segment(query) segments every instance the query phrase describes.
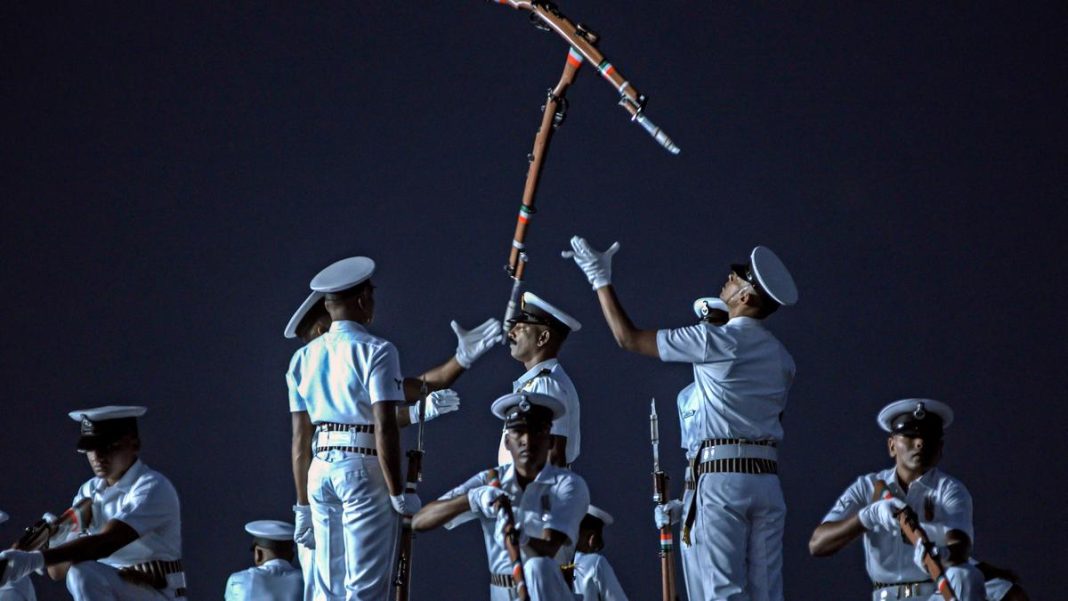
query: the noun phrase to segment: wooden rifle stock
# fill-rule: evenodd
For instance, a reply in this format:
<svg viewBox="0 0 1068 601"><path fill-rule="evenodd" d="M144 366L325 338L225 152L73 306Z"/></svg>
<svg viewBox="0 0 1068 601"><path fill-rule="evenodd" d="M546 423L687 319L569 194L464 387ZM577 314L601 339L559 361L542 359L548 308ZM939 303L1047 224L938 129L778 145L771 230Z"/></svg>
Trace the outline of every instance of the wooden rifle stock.
<svg viewBox="0 0 1068 601"><path fill-rule="evenodd" d="M25 551L34 551L43 548L51 537L64 528L69 527L72 532L79 532L85 529L91 521L92 511L92 500L86 497L79 500L54 520L41 519L25 529L21 537L12 545L13 549ZM7 560L0 560L0 578L6 570Z"/></svg>
<svg viewBox="0 0 1068 601"><path fill-rule="evenodd" d="M412 561L412 543L414 536L412 525L413 515L403 515L401 523L401 529L398 544L398 551L394 589L395 601L408 601L410 594L411 571ZM418 409L418 434L416 448L407 451L408 465L405 487L405 494L415 494L421 477L422 463L424 454L423 445L423 429L425 424L426 406L428 399L428 387L425 379L421 379L421 388Z"/></svg>
<svg viewBox="0 0 1068 601"><path fill-rule="evenodd" d="M529 595L525 583L520 545L520 534L516 524L510 501L507 496L500 496L496 502L499 506L505 520L504 535L504 544L509 557L513 565L512 577L519 601L529 601Z"/></svg>
<svg viewBox="0 0 1068 601"><path fill-rule="evenodd" d="M402 516L401 530L398 548L397 566L394 583L395 601L408 601L410 594L413 531L412 526L412 516ZM416 449L412 449L407 452L408 462L408 468L406 480L406 492L414 493L421 477L421 466L423 451Z"/></svg>
<svg viewBox="0 0 1068 601"><path fill-rule="evenodd" d="M918 517L911 507L906 505L896 512L903 537L914 547L921 540L924 547L923 563L926 570L935 584L938 591L946 601L957 601L955 594L946 576L941 560L934 551L935 547L919 523ZM873 496L873 500L890 499L895 497L885 482L877 479Z"/></svg>
<svg viewBox="0 0 1068 601"><path fill-rule="evenodd" d="M661 569L662 595L662 601L678 601L675 580L672 526L668 524L660 528L659 533L660 542L659 553ZM659 505L666 503L669 499L668 492L668 476L663 470L653 472L654 482L654 502Z"/></svg>
<svg viewBox="0 0 1068 601"><path fill-rule="evenodd" d="M567 102L565 96L567 90L573 82L579 68L583 61L582 57L573 50L569 50L562 74L556 86L549 90L545 103L542 108L543 114L529 158L529 166L522 199L518 215L506 271L513 280L513 285L503 323L507 330L508 322L518 312L522 290L522 284L527 259L525 241L530 221L536 212L535 199L544 162L554 130L563 122L566 115Z"/></svg>

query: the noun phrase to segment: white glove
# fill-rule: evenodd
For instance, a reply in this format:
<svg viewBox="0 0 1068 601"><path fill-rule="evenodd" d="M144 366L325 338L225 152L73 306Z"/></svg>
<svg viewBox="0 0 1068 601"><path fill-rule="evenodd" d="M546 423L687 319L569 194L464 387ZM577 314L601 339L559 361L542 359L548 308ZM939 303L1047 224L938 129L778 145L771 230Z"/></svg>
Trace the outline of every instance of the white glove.
<svg viewBox="0 0 1068 601"><path fill-rule="evenodd" d="M873 531L883 530L887 532L895 532L900 528L895 512L905 506L904 502L896 498L878 500L868 505L857 514L862 525L866 530Z"/></svg>
<svg viewBox="0 0 1068 601"><path fill-rule="evenodd" d="M458 363L465 369L469 369L474 362L496 344L500 344L503 340L503 329L500 321L494 318L490 318L478 326L470 330L463 329L455 320L451 321L450 325L456 336L458 344L455 355Z"/></svg>
<svg viewBox="0 0 1068 601"><path fill-rule="evenodd" d="M920 521L919 525L927 535L928 539L934 544L940 547L944 547L946 544L946 533L948 529L945 525L940 522L926 522Z"/></svg>
<svg viewBox="0 0 1068 601"><path fill-rule="evenodd" d="M450 389L442 389L430 393L427 397L427 402L424 420L429 421L449 412L457 411L460 407L460 399L457 393ZM419 404L421 401L413 404L409 410L410 423L417 424L419 419Z"/></svg>
<svg viewBox="0 0 1068 601"><path fill-rule="evenodd" d="M614 242L607 250L600 252L593 250L585 239L575 235L571 240L571 245L574 252L573 257L575 262L585 274L592 287L596 290L611 283L611 263L613 255L619 250L620 246L618 242Z"/></svg>
<svg viewBox="0 0 1068 601"><path fill-rule="evenodd" d="M394 511L401 515L413 515L419 511L422 506L421 500L416 493L403 493L399 495L391 495L390 500L393 507Z"/></svg>
<svg viewBox="0 0 1068 601"><path fill-rule="evenodd" d="M654 510L654 522L658 528L676 524L680 521L683 505L681 500L673 499L666 503L657 505Z"/></svg>
<svg viewBox="0 0 1068 601"><path fill-rule="evenodd" d="M293 541L310 549L315 549L314 532L312 526L311 510L310 505L298 505L293 506L295 522Z"/></svg>
<svg viewBox="0 0 1068 601"><path fill-rule="evenodd" d="M496 520L494 532L494 539L500 541L500 543L503 547L506 533L505 530L507 522L503 508L498 508L496 514Z"/></svg>
<svg viewBox="0 0 1068 601"><path fill-rule="evenodd" d="M45 564L43 554L39 551L28 552L18 550L11 549L0 552L0 559L7 561L6 568L0 580L0 586L6 585L15 582L24 578L34 571L43 569Z"/></svg>
<svg viewBox="0 0 1068 601"><path fill-rule="evenodd" d="M499 508L494 506L494 503L505 494L500 488L484 485L468 491L467 495L470 507L472 511L486 517L491 518L497 517Z"/></svg>
<svg viewBox="0 0 1068 601"><path fill-rule="evenodd" d="M920 568L924 573L928 572L927 568L923 561L925 548L922 540L918 540L914 546L913 555L913 563ZM940 549L936 544L932 549L932 553L934 553L937 559Z"/></svg>

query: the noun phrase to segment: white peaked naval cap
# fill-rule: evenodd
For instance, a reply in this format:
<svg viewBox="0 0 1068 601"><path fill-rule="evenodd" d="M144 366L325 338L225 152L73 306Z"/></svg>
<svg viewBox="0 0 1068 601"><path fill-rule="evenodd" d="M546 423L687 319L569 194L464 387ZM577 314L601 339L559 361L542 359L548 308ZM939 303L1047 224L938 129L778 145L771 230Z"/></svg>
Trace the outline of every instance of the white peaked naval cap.
<svg viewBox="0 0 1068 601"><path fill-rule="evenodd" d="M606 511L594 505L590 504L588 509L587 514L601 520L606 526L611 525L614 521L613 517Z"/></svg>
<svg viewBox="0 0 1068 601"><path fill-rule="evenodd" d="M923 427L923 422L929 415L934 415L941 419L941 429L946 429L952 424L954 417L953 411L949 405L941 401L924 398L908 398L892 402L884 407L878 414L877 422L884 431L892 433L904 431L916 431ZM909 419L897 419L908 414Z"/></svg>
<svg viewBox="0 0 1068 601"><path fill-rule="evenodd" d="M546 394L530 392L519 392L504 395L495 400L491 406L491 412L497 417L508 422L522 420L537 407L546 408L551 412L551 419L556 419L566 413L566 407L560 400Z"/></svg>
<svg viewBox="0 0 1068 601"><path fill-rule="evenodd" d="M310 288L314 291L325 293L335 293L350 289L369 279L375 271L375 262L368 257L358 256L340 260L323 269L310 281Z"/></svg>
<svg viewBox="0 0 1068 601"><path fill-rule="evenodd" d="M778 303L784 306L790 306L796 304L798 297L798 291L792 276L784 264L772 250L764 246L755 246L750 255L750 267L760 287Z"/></svg>
<svg viewBox="0 0 1068 601"><path fill-rule="evenodd" d="M277 520L259 520L250 522L245 525L245 531L254 537L268 540L289 542L292 541L295 528L293 524Z"/></svg>
<svg viewBox="0 0 1068 601"><path fill-rule="evenodd" d="M525 292L522 297L522 303L520 311L511 321L511 323L533 323L561 327L572 332L580 330L582 326L580 322L569 314L531 292Z"/></svg>
<svg viewBox="0 0 1068 601"><path fill-rule="evenodd" d="M290 319L285 328L284 335L287 338L295 338L297 335L296 330L300 323L311 309L313 307L325 297L325 293L313 290L297 309Z"/></svg>
<svg viewBox="0 0 1068 601"><path fill-rule="evenodd" d="M86 409L82 409L69 412L68 415L72 420L80 422L87 419L93 422L105 421L132 417L134 418L143 416L147 412L147 408L143 406L129 406L110 405Z"/></svg>

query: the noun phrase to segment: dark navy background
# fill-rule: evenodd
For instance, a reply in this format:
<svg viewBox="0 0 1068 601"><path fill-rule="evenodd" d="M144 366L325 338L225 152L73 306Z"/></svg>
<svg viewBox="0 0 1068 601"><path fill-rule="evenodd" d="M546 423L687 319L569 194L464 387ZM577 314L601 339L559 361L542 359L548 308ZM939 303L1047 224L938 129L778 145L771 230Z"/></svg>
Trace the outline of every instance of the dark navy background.
<svg viewBox="0 0 1068 601"><path fill-rule="evenodd" d="M941 467L967 484L975 499L976 556L1017 569L1035 599L1054 599L1064 555L1064 257L1066 9L1062 2L1013 5L938 3L733 4L570 0L562 10L601 35L600 49L649 100L648 113L684 149L678 158L663 151L615 105L615 92L587 65L569 94L572 109L551 148L530 236L529 286L585 323L562 353L583 400L581 471L596 503L616 515L607 552L631 599L655 598L658 582L647 422L649 397L658 397L665 459L678 492L683 466L674 401L691 371L618 350L581 271L557 255L576 232L600 248L621 241L613 273L620 297L639 327L689 325L693 298L718 292L731 262L764 243L784 257L801 288L800 302L767 322L795 356L799 371L787 411L781 475L789 509L784 545L787 598L867 598L869 587L858 542L828 560L808 557L807 539L833 501L857 475L890 465L874 415L886 402L909 395L944 399L957 411ZM3 438L0 507L14 516L0 531L6 541L42 512L62 510L91 471L73 447L77 432L67 410L124 401L151 407L142 424L145 462L170 476L182 496L185 557L193 598L221 598L226 575L250 564L246 520L291 517L290 429L283 373L296 346L281 331L319 268L346 255L367 254L378 262L376 332L396 342L409 375L436 364L453 353L452 317L469 327L503 313L510 282L503 272L544 91L557 81L567 51L561 39L528 26L526 15L481 1L425 3L326 2L292 7L230 2L77 7L19 3L6 6L2 22L3 184ZM422 497L429 500L493 462L500 428L487 407L523 370L500 348L456 382L464 408L429 425ZM487 581L481 535L470 527L417 537L413 599L483 599ZM67 598L62 586L35 578L41 600Z"/></svg>

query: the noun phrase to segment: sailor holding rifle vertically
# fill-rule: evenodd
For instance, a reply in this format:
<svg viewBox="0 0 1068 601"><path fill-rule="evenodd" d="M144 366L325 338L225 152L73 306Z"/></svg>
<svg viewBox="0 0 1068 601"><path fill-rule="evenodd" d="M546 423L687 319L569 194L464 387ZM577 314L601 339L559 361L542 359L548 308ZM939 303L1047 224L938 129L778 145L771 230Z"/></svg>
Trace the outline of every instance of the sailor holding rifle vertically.
<svg viewBox="0 0 1068 601"><path fill-rule="evenodd" d="M371 279L376 264L368 257L351 257L331 264L312 279L311 290L323 293L325 307L332 321L329 330L294 353L287 376L293 425L293 470L297 496L295 541L315 549L316 594L319 599L356 601L385 599L389 592L400 516L413 514L421 507L417 495L405 492L401 469L399 428L411 421L408 402L420 397L421 380L434 392L428 395L425 412L429 420L440 405L453 411L460 401L454 392L444 389L480 356L500 340L500 324L491 320L471 332L457 331L461 344L455 356L416 379L402 377L396 347L366 330L375 314L374 288Z"/></svg>
<svg viewBox="0 0 1068 601"><path fill-rule="evenodd" d="M879 601L912 598L934 600L943 598L925 568L914 559L918 551L903 539L898 513L909 507L919 517L919 525L932 542L944 548L955 537L969 545L973 539L973 505L970 493L960 481L936 468L942 456L944 431L953 422L953 412L947 404L937 400L914 398L896 401L885 406L877 416L878 425L889 434L885 447L894 465L887 469L861 476L845 490L811 536L809 551L816 556L831 556L857 538L863 537L867 573L873 582L872 600ZM982 576L973 567L972 578L964 578L951 593L961 601L972 601L985 598Z"/></svg>
<svg viewBox="0 0 1068 601"><path fill-rule="evenodd" d="M464 514L472 514L480 520L485 540L489 571L490 597L491 601L509 601L528 595L531 601L559 601L575 598L560 568L571 560L569 550L577 540L580 524L589 507L589 492L585 481L575 472L552 465L548 460L551 424L567 410L558 399L540 393L520 392L499 397L492 405L492 413L503 421L511 461L479 473L420 510L413 519L413 527L418 531L434 529ZM513 559L507 540L511 523L522 532L511 551L519 551ZM511 509L510 516L501 505L506 501Z"/></svg>
<svg viewBox="0 0 1068 601"><path fill-rule="evenodd" d="M584 239L575 236L566 257L573 257L595 290L607 322L618 344L628 350L667 361L693 363L694 387L687 400L693 413L681 415L689 464L686 502L672 501L657 508L658 526L684 513L682 555L688 598L694 600L747 598L755 601L782 600L782 538L786 508L777 474L777 446L783 435L781 419L795 372L794 361L783 345L763 326L764 320L781 306L795 304L798 291L787 268L771 250L760 245L753 249L747 263L732 265L719 297L727 306L730 318L722 327L705 322L676 329L648 330L636 328L624 311L611 282L611 260L620 247L617 242L604 252L595 251Z"/></svg>

